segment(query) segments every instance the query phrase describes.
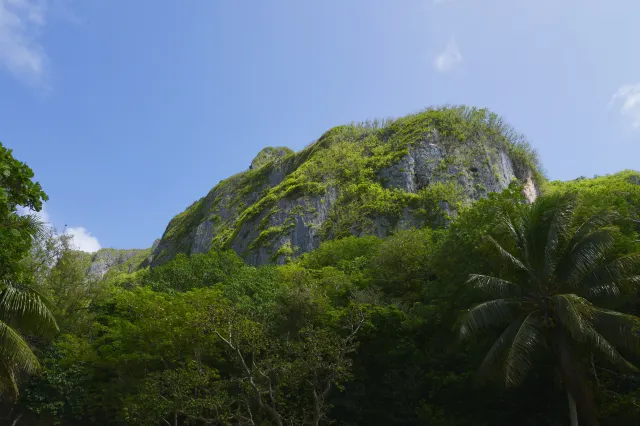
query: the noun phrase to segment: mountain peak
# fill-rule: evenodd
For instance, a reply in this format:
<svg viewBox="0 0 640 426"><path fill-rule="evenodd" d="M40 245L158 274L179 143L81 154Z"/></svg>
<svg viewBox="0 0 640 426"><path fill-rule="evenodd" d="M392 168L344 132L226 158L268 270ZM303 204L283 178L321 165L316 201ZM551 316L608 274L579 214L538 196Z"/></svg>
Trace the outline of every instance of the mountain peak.
<svg viewBox="0 0 640 426"><path fill-rule="evenodd" d="M214 247L233 249L250 264L279 263L318 247L321 241L352 235L387 235L398 229L426 226L445 226L460 206L507 188L513 180L518 181L525 187L524 195L531 201L537 196L539 183L543 179L535 153L525 140L495 114L485 109L462 107L432 108L398 119L337 126L324 133L318 140L297 153L285 147L266 147L257 154L248 170L222 181L206 195L170 221L160 242L153 250L152 265L162 264L179 253L203 253Z"/></svg>

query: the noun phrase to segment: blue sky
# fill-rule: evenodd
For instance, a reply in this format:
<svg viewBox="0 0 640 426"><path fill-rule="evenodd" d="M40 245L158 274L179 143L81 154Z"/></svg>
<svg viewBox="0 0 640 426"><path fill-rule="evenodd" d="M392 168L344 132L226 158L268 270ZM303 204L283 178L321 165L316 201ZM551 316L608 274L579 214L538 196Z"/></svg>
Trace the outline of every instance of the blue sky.
<svg viewBox="0 0 640 426"><path fill-rule="evenodd" d="M640 33L640 1L552 0L523 1L503 0L296 0L242 1L218 0L163 1L153 0L0 0L0 140L31 166L50 197L45 213L56 227L69 226L84 249L148 247L163 232L169 220L222 179L247 168L255 154L266 145L283 145L299 150L334 125L377 117L402 116L430 105L465 104L491 108L531 140L552 179L569 179L637 167L640 156L640 55L636 54Z"/></svg>

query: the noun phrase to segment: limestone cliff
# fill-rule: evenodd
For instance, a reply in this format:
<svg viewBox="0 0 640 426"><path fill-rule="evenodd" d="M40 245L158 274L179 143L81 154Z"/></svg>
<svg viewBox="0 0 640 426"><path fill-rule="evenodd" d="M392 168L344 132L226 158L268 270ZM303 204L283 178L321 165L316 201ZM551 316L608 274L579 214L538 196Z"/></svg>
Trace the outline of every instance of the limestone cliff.
<svg viewBox="0 0 640 426"><path fill-rule="evenodd" d="M110 271L130 273L139 268L144 262L149 260L152 251L151 249L139 250L135 249L127 250L114 249L110 248L105 248L91 255L91 262L86 274L92 277L101 278Z"/></svg>
<svg viewBox="0 0 640 426"><path fill-rule="evenodd" d="M281 263L288 258L316 248L322 240L349 235L387 235L396 229L427 225L438 226L446 224L459 207L506 187L514 180L521 182L528 200L537 197L540 176L535 155L525 141L495 115L487 111L461 107L432 109L400 119L335 127L297 154L286 148L267 148L260 152L248 170L220 182L209 193L171 220L151 256L151 265L158 265L172 258L178 253L202 253L214 246L233 249L250 264Z"/></svg>

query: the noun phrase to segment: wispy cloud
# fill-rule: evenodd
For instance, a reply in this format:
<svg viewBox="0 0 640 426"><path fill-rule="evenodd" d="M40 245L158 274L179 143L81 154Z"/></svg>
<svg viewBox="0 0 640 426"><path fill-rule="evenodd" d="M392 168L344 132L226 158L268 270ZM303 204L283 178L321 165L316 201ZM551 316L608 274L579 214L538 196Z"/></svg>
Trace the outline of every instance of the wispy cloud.
<svg viewBox="0 0 640 426"><path fill-rule="evenodd" d="M62 233L72 237L72 241L71 243L74 248L81 251L92 253L102 249L98 239L94 236L85 228L81 226L76 227L67 227ZM49 226L53 227L50 216L44 204L40 212L35 212L27 208L22 207L18 207L18 213L22 215L29 214L34 214L40 218L40 220Z"/></svg>
<svg viewBox="0 0 640 426"><path fill-rule="evenodd" d="M633 128L640 128L640 83L634 84L621 86L613 96L609 104L609 108L615 104L620 104L620 112L624 115L630 117Z"/></svg>
<svg viewBox="0 0 640 426"><path fill-rule="evenodd" d="M42 83L45 76L46 55L40 41L40 37L42 30L46 24L47 0L0 0L0 66L21 80L33 83Z"/></svg>
<svg viewBox="0 0 640 426"><path fill-rule="evenodd" d="M458 67L461 63L463 59L456 42L455 39L451 39L446 46L444 50L435 57L434 62L435 69L439 72L448 72L453 70Z"/></svg>

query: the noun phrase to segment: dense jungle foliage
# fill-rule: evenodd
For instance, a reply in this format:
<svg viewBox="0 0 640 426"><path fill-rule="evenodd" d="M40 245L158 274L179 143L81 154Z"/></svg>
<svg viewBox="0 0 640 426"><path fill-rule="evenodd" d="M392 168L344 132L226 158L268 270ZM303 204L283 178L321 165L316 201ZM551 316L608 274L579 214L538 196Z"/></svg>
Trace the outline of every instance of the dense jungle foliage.
<svg viewBox="0 0 640 426"><path fill-rule="evenodd" d="M386 238L350 236L325 242L316 250L280 266L248 267L232 250L216 249L189 257L181 254L166 264L129 273L116 269L100 279L86 275L91 258L71 249L69 238L38 224L35 217L17 215L19 204L38 211L46 196L27 167L3 147L0 168L0 261L2 284L0 296L0 382L2 386L2 424L23 425L541 425L590 424L629 426L640 423L640 348L639 254L640 174L629 171L602 177L544 184L542 197L528 205L518 184L463 208L448 227L428 227L399 231Z"/></svg>

